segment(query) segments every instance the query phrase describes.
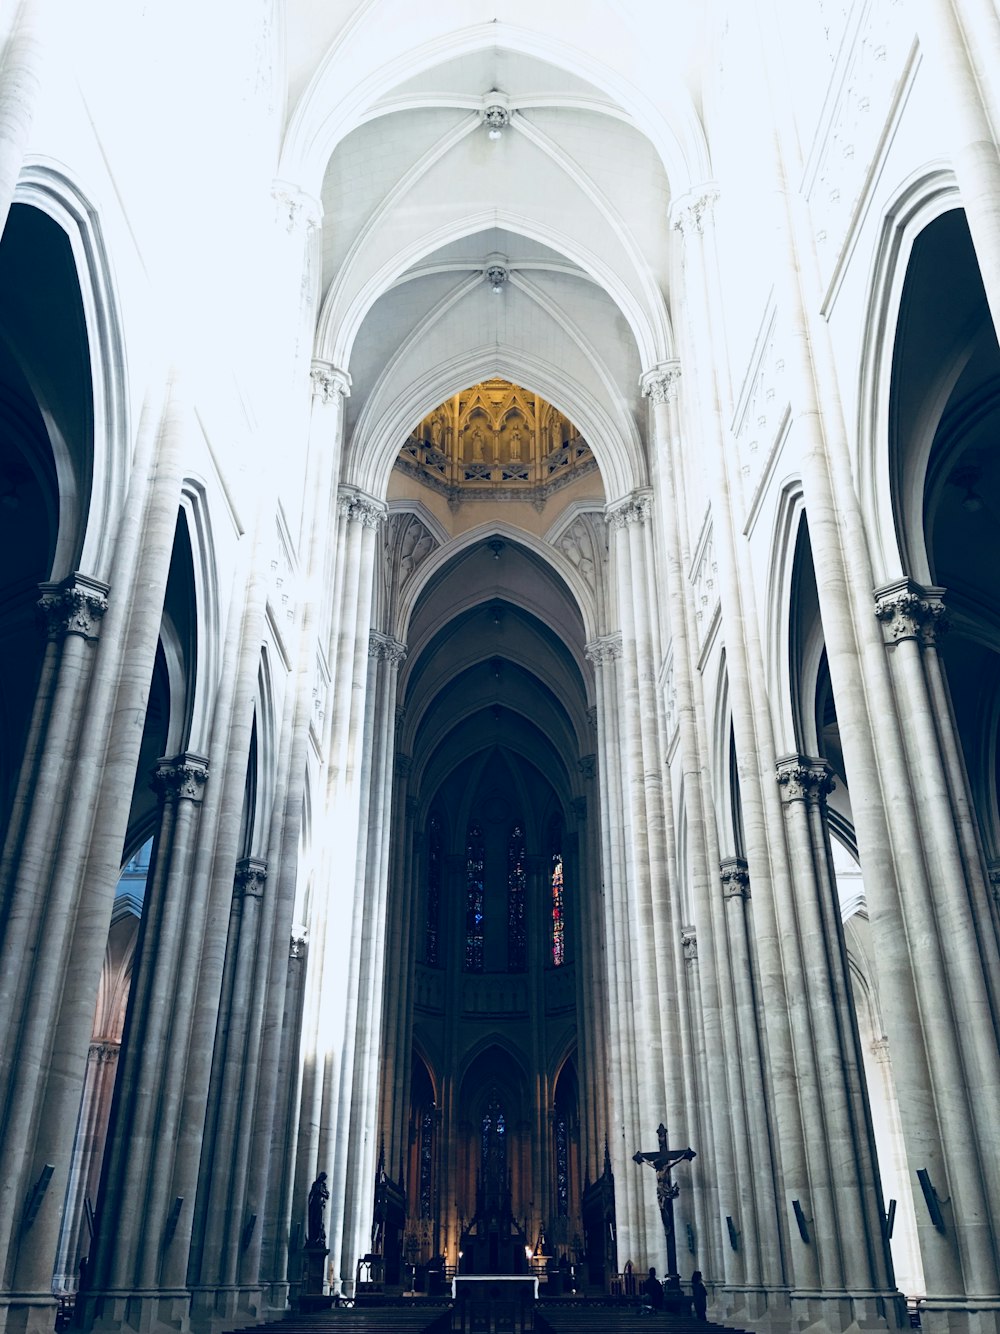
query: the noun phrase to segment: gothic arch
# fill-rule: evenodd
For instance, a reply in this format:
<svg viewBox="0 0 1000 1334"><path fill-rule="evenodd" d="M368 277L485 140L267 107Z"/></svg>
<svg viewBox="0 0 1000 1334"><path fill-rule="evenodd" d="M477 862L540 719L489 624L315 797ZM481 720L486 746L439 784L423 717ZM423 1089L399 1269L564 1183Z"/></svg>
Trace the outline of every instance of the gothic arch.
<svg viewBox="0 0 1000 1334"><path fill-rule="evenodd" d="M908 550L907 532L919 532L922 524L914 522L914 495L899 496L890 427L890 409L895 345L904 287L914 244L925 228L945 213L962 207L954 172L944 165L921 169L898 188L885 210L872 264L866 318L859 351L858 458L857 473L860 502L865 519L876 586L906 573L927 583L926 558L922 559L919 544L915 551ZM931 441L925 441L925 461Z"/></svg>
<svg viewBox="0 0 1000 1334"><path fill-rule="evenodd" d="M785 483L780 492L773 526L765 597L766 617L765 624L771 629L765 644L765 667L776 725L775 744L779 753L794 751L797 746L798 685L791 672L791 656L794 633L792 622L795 603L793 592L796 564L797 545L805 513L801 481L794 477Z"/></svg>
<svg viewBox="0 0 1000 1334"><path fill-rule="evenodd" d="M648 485L648 464L638 425L624 409L613 416L592 390L566 374L566 368L526 351L491 343L471 348L438 363L419 379L394 387L393 397L382 403L384 395L372 394L346 447L341 480L379 498L384 497L394 462L410 429L445 399L486 378L500 375L537 393L571 420L582 432L597 459L606 496L611 502Z"/></svg>
<svg viewBox="0 0 1000 1334"><path fill-rule="evenodd" d="M461 554L495 537L526 551L552 571L557 587L564 585L568 601L582 619L585 642L601 632L594 593L571 561L549 542L513 524L491 518L443 544L428 556L408 583L398 608L398 632L401 639L407 639L416 606L431 583L440 578ZM520 596L512 588L503 599L544 621L549 610ZM421 640L408 644L411 660L417 657L421 648L452 618L443 614L434 624L428 627ZM453 603L453 616L472 606L496 599L473 592L468 598ZM576 644L566 644L581 674L587 680L591 669Z"/></svg>
<svg viewBox="0 0 1000 1334"><path fill-rule="evenodd" d="M85 508L67 509L50 578L63 578L77 567L108 583L119 514L127 484L130 454L127 367L118 295L97 210L67 171L37 159L29 159L22 169L14 194L14 202L29 205L48 215L65 233L74 259L87 332L92 399L90 476L85 479L89 495ZM76 493L62 469L60 494Z"/></svg>

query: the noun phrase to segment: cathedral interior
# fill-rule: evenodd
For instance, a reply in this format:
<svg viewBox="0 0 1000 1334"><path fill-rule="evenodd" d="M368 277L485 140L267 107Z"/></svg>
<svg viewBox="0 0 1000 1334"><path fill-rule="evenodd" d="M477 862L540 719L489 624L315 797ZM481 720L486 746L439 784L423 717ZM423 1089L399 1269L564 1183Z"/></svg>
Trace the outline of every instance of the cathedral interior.
<svg viewBox="0 0 1000 1334"><path fill-rule="evenodd" d="M443 1291L454 1277L537 1277L543 1297L625 1294L651 1265L670 1282L703 1272L713 1320L761 1333L1000 1332L1000 15L993 0L635 0L589 5L521 0L231 0L86 6L7 0L0 26L0 1334L45 1334L67 1319L102 1334L209 1334L277 1319L309 1300Z"/></svg>

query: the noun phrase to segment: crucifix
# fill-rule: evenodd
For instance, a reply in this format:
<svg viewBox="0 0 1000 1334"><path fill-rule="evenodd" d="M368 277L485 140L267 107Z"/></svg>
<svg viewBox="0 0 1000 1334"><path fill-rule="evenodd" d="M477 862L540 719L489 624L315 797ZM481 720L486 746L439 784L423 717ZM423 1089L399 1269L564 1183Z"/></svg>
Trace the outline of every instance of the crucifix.
<svg viewBox="0 0 1000 1334"><path fill-rule="evenodd" d="M657 1130L659 1146L657 1152L637 1152L632 1160L639 1165L647 1164L655 1170L657 1182L657 1199L665 1234L667 1253L667 1272L664 1283L665 1296L668 1301L672 1294L680 1295L680 1280L677 1271L677 1261L673 1214L673 1201L679 1192L679 1186L670 1179L671 1168L680 1162L692 1160L697 1154L692 1148L670 1149L667 1144L667 1130L662 1121Z"/></svg>

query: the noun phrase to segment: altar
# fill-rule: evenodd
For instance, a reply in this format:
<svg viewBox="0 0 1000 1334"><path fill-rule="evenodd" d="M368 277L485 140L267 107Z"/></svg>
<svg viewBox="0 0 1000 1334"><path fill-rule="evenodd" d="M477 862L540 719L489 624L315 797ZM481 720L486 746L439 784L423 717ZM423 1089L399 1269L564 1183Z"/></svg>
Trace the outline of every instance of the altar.
<svg viewBox="0 0 1000 1334"><path fill-rule="evenodd" d="M533 1275L474 1274L470 1275L456 1275L452 1284L452 1295L455 1301L458 1318L457 1329L463 1334L523 1334L534 1329L534 1305L538 1298L538 1278Z"/></svg>

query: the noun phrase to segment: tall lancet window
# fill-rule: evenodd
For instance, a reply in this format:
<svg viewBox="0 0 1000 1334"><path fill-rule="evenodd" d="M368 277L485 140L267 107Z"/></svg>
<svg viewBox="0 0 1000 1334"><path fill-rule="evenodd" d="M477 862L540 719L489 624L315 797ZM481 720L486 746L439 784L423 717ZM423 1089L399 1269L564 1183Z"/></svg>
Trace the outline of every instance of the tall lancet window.
<svg viewBox="0 0 1000 1334"><path fill-rule="evenodd" d="M485 845L481 826L474 821L468 828L466 852L466 922L465 971L482 972L484 968L484 943L485 939L484 900Z"/></svg>
<svg viewBox="0 0 1000 1334"><path fill-rule="evenodd" d="M560 819L556 817L551 821L549 838L550 854L551 930L551 956L553 966L560 967L566 962L565 914L564 893L564 865L562 851L562 828Z"/></svg>
<svg viewBox="0 0 1000 1334"><path fill-rule="evenodd" d="M491 1189L501 1194L506 1184L507 1170L506 1119L495 1090L481 1124L482 1150L482 1164L481 1169L483 1184L489 1194Z"/></svg>
<svg viewBox="0 0 1000 1334"><path fill-rule="evenodd" d="M526 883L524 831L520 824L514 824L508 842L508 869L507 878L508 900L508 972L524 972L527 968L527 944L525 910L525 893Z"/></svg>
<svg viewBox="0 0 1000 1334"><path fill-rule="evenodd" d="M439 943L443 852L443 830L440 815L432 814L428 822L427 837L427 880L425 950L425 963L430 966L439 966Z"/></svg>

